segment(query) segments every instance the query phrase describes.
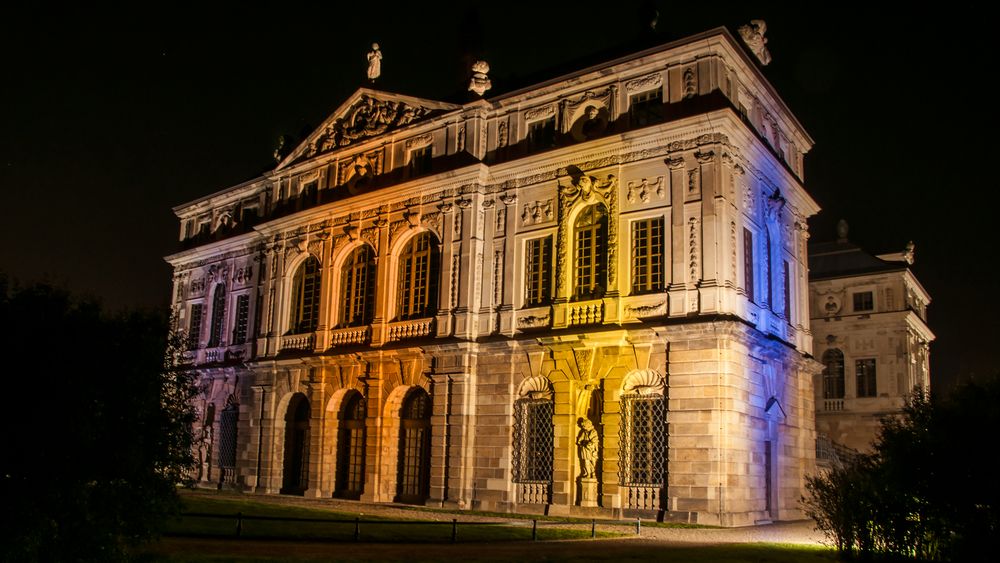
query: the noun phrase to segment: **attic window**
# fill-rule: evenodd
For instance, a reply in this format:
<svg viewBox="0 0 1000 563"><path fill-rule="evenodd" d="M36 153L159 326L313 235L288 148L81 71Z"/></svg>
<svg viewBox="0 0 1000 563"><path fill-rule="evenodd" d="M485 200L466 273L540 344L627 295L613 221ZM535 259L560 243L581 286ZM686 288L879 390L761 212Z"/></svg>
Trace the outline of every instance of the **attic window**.
<svg viewBox="0 0 1000 563"><path fill-rule="evenodd" d="M432 157L432 148L430 144L419 148L412 149L409 154L409 168L411 175L418 175L429 171Z"/></svg>
<svg viewBox="0 0 1000 563"><path fill-rule="evenodd" d="M660 121L664 116L664 108L661 89L658 88L635 94L629 97L629 115L632 126L645 126Z"/></svg>
<svg viewBox="0 0 1000 563"><path fill-rule="evenodd" d="M873 294L870 290L866 292L853 293L853 308L854 312L866 312L874 310Z"/></svg>
<svg viewBox="0 0 1000 563"><path fill-rule="evenodd" d="M553 116L549 118L535 121L528 124L527 138L528 144L531 149L539 149L552 147L555 143L555 120Z"/></svg>

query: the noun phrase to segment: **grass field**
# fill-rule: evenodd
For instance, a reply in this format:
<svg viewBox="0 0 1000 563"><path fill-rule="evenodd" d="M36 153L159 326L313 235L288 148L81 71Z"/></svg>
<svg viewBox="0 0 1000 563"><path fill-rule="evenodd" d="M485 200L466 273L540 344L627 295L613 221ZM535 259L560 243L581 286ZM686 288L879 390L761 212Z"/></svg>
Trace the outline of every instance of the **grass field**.
<svg viewBox="0 0 1000 563"><path fill-rule="evenodd" d="M452 519L431 520L423 519L390 519L369 515L283 505L227 496L184 495L184 512L228 517L185 516L169 523L165 531L170 536L228 538L237 536L237 520L233 516L241 512L243 516L239 537L250 539L353 541L356 527L355 519L359 517L359 540L364 542L395 543L452 542ZM455 539L459 542L481 542L530 540L532 536L531 522L526 520L523 525L460 522ZM539 523L537 534L537 540L577 539L590 538L589 526L580 526L575 529L555 528L549 520ZM599 530L596 537L615 537L621 534ZM254 519L259 517L296 519L290 521ZM324 522L315 520L346 520L349 522Z"/></svg>

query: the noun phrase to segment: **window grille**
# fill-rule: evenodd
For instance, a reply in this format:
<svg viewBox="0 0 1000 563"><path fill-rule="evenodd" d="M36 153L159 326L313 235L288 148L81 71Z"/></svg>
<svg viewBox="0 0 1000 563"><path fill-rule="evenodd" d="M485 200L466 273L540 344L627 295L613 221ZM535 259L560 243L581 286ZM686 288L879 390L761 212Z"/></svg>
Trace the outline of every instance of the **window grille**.
<svg viewBox="0 0 1000 563"><path fill-rule="evenodd" d="M553 446L554 430L553 423L554 405L552 400L525 399L516 400L514 412L513 479L514 483L551 483L553 474Z"/></svg>
<svg viewBox="0 0 1000 563"><path fill-rule="evenodd" d="M643 220L632 222L632 294L663 290L664 277L664 236L663 217Z"/></svg>
<svg viewBox="0 0 1000 563"><path fill-rule="evenodd" d="M225 307L226 293L224 284L218 284L215 289L213 296L210 338L208 347L216 347L221 345L221 339L225 315Z"/></svg>
<svg viewBox="0 0 1000 563"><path fill-rule="evenodd" d="M877 394L876 371L876 359L860 359L855 361L857 389L857 397L875 397Z"/></svg>
<svg viewBox="0 0 1000 563"><path fill-rule="evenodd" d="M772 286L773 277L772 272L772 246L770 232L765 226L764 232L765 236L765 242L766 260L764 264L763 273L766 284L766 288L767 306L774 312L774 306Z"/></svg>
<svg viewBox="0 0 1000 563"><path fill-rule="evenodd" d="M663 395L653 394L626 393L621 397L621 413L619 457L619 476L622 487L623 505L628 508L646 510L662 510L664 506L667 466L667 420L666 401Z"/></svg>
<svg viewBox="0 0 1000 563"><path fill-rule="evenodd" d="M247 340L249 313L249 295L245 294L237 296L235 327L233 337L233 344L244 344Z"/></svg>
<svg viewBox="0 0 1000 563"><path fill-rule="evenodd" d="M358 499L364 488L366 425L366 401L360 393L353 392L343 410L338 433L337 458L336 497Z"/></svg>
<svg viewBox="0 0 1000 563"><path fill-rule="evenodd" d="M784 316L787 321L791 322L791 298L790 279L789 264L787 260L783 260L783 287L784 309Z"/></svg>
<svg viewBox="0 0 1000 563"><path fill-rule="evenodd" d="M291 329L293 334L309 333L315 331L318 324L319 298L321 275L319 263L314 257L310 256L298 269L293 280L292 310Z"/></svg>
<svg viewBox="0 0 1000 563"><path fill-rule="evenodd" d="M844 381L844 356L841 350L835 348L826 350L822 357L822 362L825 366L822 373L823 381L823 399L843 399L845 386Z"/></svg>
<svg viewBox="0 0 1000 563"><path fill-rule="evenodd" d="M436 312L437 297L438 256L431 234L425 232L416 236L407 243L400 256L399 261L400 267L399 274L398 319L407 319L431 316Z"/></svg>
<svg viewBox="0 0 1000 563"><path fill-rule="evenodd" d="M598 204L587 207L579 214L575 223L575 289L574 294L577 299L595 299L603 297L606 288L607 250L608 215L605 206Z"/></svg>
<svg viewBox="0 0 1000 563"><path fill-rule="evenodd" d="M236 463L238 428L238 418L239 412L238 405L230 404L221 412L219 439L219 466L222 471L223 482L233 482Z"/></svg>
<svg viewBox="0 0 1000 563"><path fill-rule="evenodd" d="M526 249L526 305L530 307L544 305L550 301L551 292L552 236L529 240Z"/></svg>
<svg viewBox="0 0 1000 563"><path fill-rule="evenodd" d="M374 253L369 245L365 245L352 252L342 270L342 285L341 322L342 326L360 326L370 324L374 315L375 289L375 260Z"/></svg>

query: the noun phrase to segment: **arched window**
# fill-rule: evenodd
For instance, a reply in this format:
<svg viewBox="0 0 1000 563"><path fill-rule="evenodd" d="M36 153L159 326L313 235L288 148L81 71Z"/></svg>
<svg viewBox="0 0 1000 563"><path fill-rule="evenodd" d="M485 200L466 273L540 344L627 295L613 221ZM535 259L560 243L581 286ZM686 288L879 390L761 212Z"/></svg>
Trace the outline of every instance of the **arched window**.
<svg viewBox="0 0 1000 563"><path fill-rule="evenodd" d="M428 317L436 313L437 301L438 254L431 233L425 232L412 238L403 249L399 258L398 301L397 310L399 319L406 319Z"/></svg>
<svg viewBox="0 0 1000 563"><path fill-rule="evenodd" d="M315 331L318 323L321 275L319 261L314 257L310 256L297 270L293 279L291 307L290 332L294 334L301 334Z"/></svg>
<svg viewBox="0 0 1000 563"><path fill-rule="evenodd" d="M396 502L423 504L429 494L430 456L430 426L431 404L429 395L421 388L416 388L408 393L402 407L399 448L397 492Z"/></svg>
<svg viewBox="0 0 1000 563"><path fill-rule="evenodd" d="M221 339L224 321L226 293L225 284L218 284L215 288L213 296L210 341L209 339L208 347L216 347L221 345Z"/></svg>
<svg viewBox="0 0 1000 563"><path fill-rule="evenodd" d="M844 356L841 350L835 348L826 350L822 357L822 362L825 366L822 373L823 381L823 399L843 399L845 394L844 369Z"/></svg>
<svg viewBox="0 0 1000 563"><path fill-rule="evenodd" d="M650 370L644 370L630 375L626 382L620 401L621 418L620 427L619 475L623 490L623 503L627 508L650 510L658 510L662 508L667 469L667 407L663 380L660 375Z"/></svg>
<svg viewBox="0 0 1000 563"><path fill-rule="evenodd" d="M341 294L342 292L340 320L341 326L358 326L370 324L374 315L375 291L375 279L376 269L374 251L369 245L363 245L352 252L345 263L342 271Z"/></svg>
<svg viewBox="0 0 1000 563"><path fill-rule="evenodd" d="M285 494L302 494L308 486L310 420L311 412L308 399L302 393L296 393L289 403L285 418L285 435L283 469L283 485L280 493Z"/></svg>
<svg viewBox="0 0 1000 563"><path fill-rule="evenodd" d="M546 504L550 501L550 486L553 475L553 441L554 433L553 420L554 406L550 393L548 397L536 398L524 397L514 402L513 481L521 485L518 492L518 502Z"/></svg>
<svg viewBox="0 0 1000 563"><path fill-rule="evenodd" d="M363 396L356 391L352 391L348 397L341 411L341 418L339 424L337 448L337 471L334 496L340 498L359 499L364 489L366 421L366 402Z"/></svg>
<svg viewBox="0 0 1000 563"><path fill-rule="evenodd" d="M603 297L607 284L607 247L608 217L606 208L599 203L586 208L577 216L574 227L575 269L574 297L578 299L595 299Z"/></svg>
<svg viewBox="0 0 1000 563"><path fill-rule="evenodd" d="M221 482L229 484L235 484L235 469L236 465L238 421L239 407L234 403L230 402L221 413L219 436L219 466L221 470Z"/></svg>

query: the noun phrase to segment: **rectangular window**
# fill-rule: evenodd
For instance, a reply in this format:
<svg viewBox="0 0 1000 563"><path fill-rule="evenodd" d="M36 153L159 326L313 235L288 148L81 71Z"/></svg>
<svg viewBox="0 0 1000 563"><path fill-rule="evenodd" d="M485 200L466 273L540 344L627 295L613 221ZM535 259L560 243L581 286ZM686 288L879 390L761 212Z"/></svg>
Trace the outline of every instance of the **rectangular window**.
<svg viewBox="0 0 1000 563"><path fill-rule="evenodd" d="M854 312L874 311L873 294L870 290L867 292L861 292L853 294L853 308Z"/></svg>
<svg viewBox="0 0 1000 563"><path fill-rule="evenodd" d="M552 147L555 143L555 118L551 118L535 121L528 124L527 138L528 144L530 149L539 149Z"/></svg>
<svg viewBox="0 0 1000 563"><path fill-rule="evenodd" d="M744 228L744 285L747 296L750 302L755 302L754 269L753 235L749 229Z"/></svg>
<svg viewBox="0 0 1000 563"><path fill-rule="evenodd" d="M874 397L877 395L876 372L876 359L860 359L855 362L857 389L857 397L861 398L866 397Z"/></svg>
<svg viewBox="0 0 1000 563"><path fill-rule="evenodd" d="M551 289L552 237L547 237L529 240L526 245L525 267L526 281L526 306L539 306L549 304Z"/></svg>
<svg viewBox="0 0 1000 563"><path fill-rule="evenodd" d="M784 316L787 321L791 322L791 302L790 279L789 264L787 260L783 260L783 286L784 308Z"/></svg>
<svg viewBox="0 0 1000 563"><path fill-rule="evenodd" d="M260 337L263 312L264 296L262 293L257 296L254 313L253 338ZM261 276L263 277L263 272L261 272Z"/></svg>
<svg viewBox="0 0 1000 563"><path fill-rule="evenodd" d="M629 97L629 115L632 126L643 126L661 121L665 115L664 112L665 107L662 98L662 90L659 88L635 94Z"/></svg>
<svg viewBox="0 0 1000 563"><path fill-rule="evenodd" d="M193 304L191 308L188 326L188 339L187 346L190 351L199 347L203 317L203 304Z"/></svg>
<svg viewBox="0 0 1000 563"><path fill-rule="evenodd" d="M411 150L409 156L409 168L411 175L416 175L428 172L430 169L432 154L432 149L431 145L422 147Z"/></svg>
<svg viewBox="0 0 1000 563"><path fill-rule="evenodd" d="M635 294L662 290L664 285L664 219L660 217L632 222L632 293Z"/></svg>
<svg viewBox="0 0 1000 563"><path fill-rule="evenodd" d="M249 310L249 295L244 294L237 297L235 326L232 340L234 344L242 344L246 342L248 330Z"/></svg>
<svg viewBox="0 0 1000 563"><path fill-rule="evenodd" d="M773 298L772 284L773 280L772 269L772 255L771 238L769 232L765 226L765 239L766 259L764 266L763 274L766 282L766 294L768 307L773 311L775 310Z"/></svg>

